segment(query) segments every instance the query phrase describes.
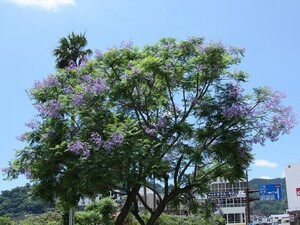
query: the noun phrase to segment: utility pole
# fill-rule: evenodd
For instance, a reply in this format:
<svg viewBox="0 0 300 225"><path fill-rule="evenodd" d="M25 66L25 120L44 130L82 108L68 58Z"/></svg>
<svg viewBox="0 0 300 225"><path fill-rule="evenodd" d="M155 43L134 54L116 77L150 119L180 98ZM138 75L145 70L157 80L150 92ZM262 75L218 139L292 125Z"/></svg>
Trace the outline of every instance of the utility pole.
<svg viewBox="0 0 300 225"><path fill-rule="evenodd" d="M74 208L70 208L69 211L69 225L74 225L75 223L74 218L75 220L75 214L74 216L75 211Z"/></svg>
<svg viewBox="0 0 300 225"><path fill-rule="evenodd" d="M252 193L258 192L258 190L250 190L248 186L245 191L246 197L246 223L247 225L250 224L250 202L257 200L260 200L256 198L251 198L250 195Z"/></svg>
<svg viewBox="0 0 300 225"><path fill-rule="evenodd" d="M250 190L249 188L248 171L246 171L246 177L247 187L245 191L246 199L245 198L246 202L246 225L250 224L250 202L257 200L260 200L256 198L251 198L250 195L252 193L258 192L258 190Z"/></svg>

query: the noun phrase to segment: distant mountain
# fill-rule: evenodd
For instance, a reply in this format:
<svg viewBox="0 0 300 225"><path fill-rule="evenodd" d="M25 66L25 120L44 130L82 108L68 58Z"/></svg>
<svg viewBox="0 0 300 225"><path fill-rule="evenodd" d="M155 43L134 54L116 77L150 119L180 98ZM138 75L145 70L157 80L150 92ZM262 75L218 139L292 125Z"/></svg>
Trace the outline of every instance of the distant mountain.
<svg viewBox="0 0 300 225"><path fill-rule="evenodd" d="M53 210L55 206L44 203L41 199L40 199L30 194L30 185L28 185L21 187L17 187L11 190L6 190L1 192L0 197L0 216L16 217L20 217L24 216L28 214L40 214L44 213L49 210Z"/></svg>
<svg viewBox="0 0 300 225"><path fill-rule="evenodd" d="M285 178L277 178L275 179L254 179L250 181L249 182L249 188L251 189L258 190L259 185L266 184L280 184L282 189L282 195L283 199L281 200L269 201L259 201L261 200L251 202L250 209L251 207L251 214L254 215L262 215L269 216L273 214L281 214L285 213L287 208L288 208L287 199ZM255 198L259 198L259 194L257 193L253 193L252 192L251 197Z"/></svg>

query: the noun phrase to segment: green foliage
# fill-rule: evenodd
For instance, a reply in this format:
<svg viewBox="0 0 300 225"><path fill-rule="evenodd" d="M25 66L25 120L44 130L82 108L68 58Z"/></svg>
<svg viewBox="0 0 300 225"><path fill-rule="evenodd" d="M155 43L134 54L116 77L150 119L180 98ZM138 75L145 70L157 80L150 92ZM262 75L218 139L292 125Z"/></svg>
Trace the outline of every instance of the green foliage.
<svg viewBox="0 0 300 225"><path fill-rule="evenodd" d="M109 197L105 197L99 201L99 211L100 213L103 217L103 219L109 221L112 217L112 216L117 210L115 201Z"/></svg>
<svg viewBox="0 0 300 225"><path fill-rule="evenodd" d="M124 222L124 225L139 225L139 224L136 220L131 213L129 213L126 218Z"/></svg>
<svg viewBox="0 0 300 225"><path fill-rule="evenodd" d="M41 215L35 216L30 216L26 217L22 222L21 220L21 225L61 225L62 223L62 218L60 214L52 212L48 212Z"/></svg>
<svg viewBox="0 0 300 225"><path fill-rule="evenodd" d="M155 223L155 225L179 225L177 224L184 225L225 225L225 222L222 216L223 215L212 215L211 214L210 219L205 219L202 217L196 215L194 216L185 216L181 217L176 215L168 214L163 213ZM143 216L145 220L149 219L150 215L148 214L143 214Z"/></svg>
<svg viewBox="0 0 300 225"><path fill-rule="evenodd" d="M58 47L54 49L53 54L56 58L56 67L61 69L67 67L72 63L77 66L81 64L85 57L89 56L92 52L90 49L84 50L87 44L87 40L85 36L85 33L76 34L73 32L70 34L66 36L68 37L64 37L59 40L59 45Z"/></svg>
<svg viewBox="0 0 300 225"><path fill-rule="evenodd" d="M99 202L94 202L91 204L86 206L84 210L85 211L76 212L75 217L76 224L83 225L89 224L93 225L104 224L106 225L113 224L114 221L113 214L117 211L115 201L109 197L104 197L106 198L102 198Z"/></svg>
<svg viewBox="0 0 300 225"><path fill-rule="evenodd" d="M87 225L85 224L94 225L102 225L103 223L102 217L99 212L95 211L80 211L75 213L75 218L76 224L81 225Z"/></svg>
<svg viewBox="0 0 300 225"><path fill-rule="evenodd" d="M90 197L116 189L127 195L127 199L117 219L117 224L122 224L133 207L133 216L141 221L138 211L139 190L143 185L153 190L160 201L154 212L148 207L151 216L147 223L153 225L168 204L179 196L184 196L190 201L194 192L201 194L205 192L210 181L219 176L231 181L237 180L245 176L245 170L253 158L251 151L254 143L264 144L266 140L276 141L281 134L289 133L296 122L290 107L281 106L282 93L262 88L255 89L253 94L244 93L242 86L248 74L235 70L243 56L243 51L235 48L229 48L220 43L205 43L202 38L194 37L180 42L172 38L164 38L156 44L142 48L134 47L129 43L110 49L84 64L76 63L80 54L73 59L75 63L72 67L58 66L62 69L41 82L36 82L29 95L38 111L37 120L28 124L31 129L19 139L28 142L26 146L18 151L16 159L12 161L7 171L8 177L13 178L25 173L35 184L35 193L49 202L60 201L65 208L74 207L81 197L86 196ZM74 37L61 41L65 47L62 53L67 53L70 46L82 47L86 43ZM162 184L163 190L152 189L152 179ZM110 212L111 207L102 207ZM103 218L110 214L104 213Z"/></svg>
<svg viewBox="0 0 300 225"><path fill-rule="evenodd" d="M16 225L16 224L11 218L7 217L0 216L0 225Z"/></svg>

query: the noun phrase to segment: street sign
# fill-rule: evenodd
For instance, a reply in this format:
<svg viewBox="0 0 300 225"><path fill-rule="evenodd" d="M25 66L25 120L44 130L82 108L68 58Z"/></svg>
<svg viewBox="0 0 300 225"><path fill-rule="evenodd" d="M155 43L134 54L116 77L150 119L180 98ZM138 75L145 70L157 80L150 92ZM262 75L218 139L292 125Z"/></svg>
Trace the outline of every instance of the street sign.
<svg viewBox="0 0 300 225"><path fill-rule="evenodd" d="M226 192L210 192L205 194L207 194L207 198L226 198L235 197L238 193L235 191L228 191Z"/></svg>
<svg viewBox="0 0 300 225"><path fill-rule="evenodd" d="M296 195L299 196L300 196L300 188L296 188Z"/></svg>
<svg viewBox="0 0 300 225"><path fill-rule="evenodd" d="M238 191L237 197L240 198L245 198L246 196L246 195L245 191Z"/></svg>
<svg viewBox="0 0 300 225"><path fill-rule="evenodd" d="M259 185L259 194L260 200L281 200L282 198L282 192L280 184L268 184L264 185Z"/></svg>

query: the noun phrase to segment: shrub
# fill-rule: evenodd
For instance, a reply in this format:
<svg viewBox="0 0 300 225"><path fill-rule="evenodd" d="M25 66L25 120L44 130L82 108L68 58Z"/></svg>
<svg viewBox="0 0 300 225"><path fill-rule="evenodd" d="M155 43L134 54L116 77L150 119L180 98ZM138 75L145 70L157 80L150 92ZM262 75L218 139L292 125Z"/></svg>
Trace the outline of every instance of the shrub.
<svg viewBox="0 0 300 225"><path fill-rule="evenodd" d="M82 211L80 212L76 212L75 214L75 218L76 224L81 225L99 225L103 224L102 221L102 216L98 213L100 212L92 211Z"/></svg>
<svg viewBox="0 0 300 225"><path fill-rule="evenodd" d="M0 216L0 225L14 225L17 224L8 217L6 217Z"/></svg>
<svg viewBox="0 0 300 225"><path fill-rule="evenodd" d="M38 216L30 216L24 219L21 223L21 225L61 225L62 223L62 217L59 213L53 212L48 212Z"/></svg>

